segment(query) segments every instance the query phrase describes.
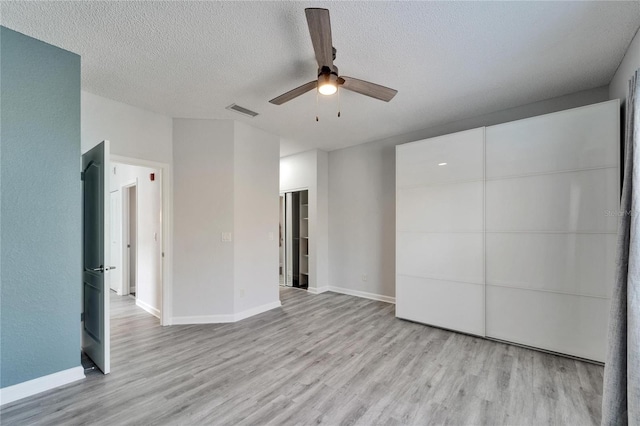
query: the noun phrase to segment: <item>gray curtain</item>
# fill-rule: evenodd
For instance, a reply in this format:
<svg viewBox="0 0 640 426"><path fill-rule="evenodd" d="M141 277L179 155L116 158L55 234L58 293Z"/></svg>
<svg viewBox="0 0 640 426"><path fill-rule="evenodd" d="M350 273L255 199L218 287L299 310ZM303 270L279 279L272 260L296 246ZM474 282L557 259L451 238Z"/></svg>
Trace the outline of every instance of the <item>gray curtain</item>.
<svg viewBox="0 0 640 426"><path fill-rule="evenodd" d="M625 149L623 187L621 197L621 213L618 232L616 276L612 296L609 322L607 355L605 365L602 412L602 425L640 425L640 99L638 95L640 84L640 70L638 70L630 82L626 104Z"/></svg>

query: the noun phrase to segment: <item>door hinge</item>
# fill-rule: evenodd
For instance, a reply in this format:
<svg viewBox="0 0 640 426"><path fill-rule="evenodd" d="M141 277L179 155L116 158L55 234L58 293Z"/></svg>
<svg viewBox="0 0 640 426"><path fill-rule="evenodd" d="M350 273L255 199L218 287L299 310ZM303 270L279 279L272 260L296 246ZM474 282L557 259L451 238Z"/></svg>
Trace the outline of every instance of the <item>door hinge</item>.
<svg viewBox="0 0 640 426"><path fill-rule="evenodd" d="M85 173L83 172L81 172L81 181L84 181L85 179Z"/></svg>
<svg viewBox="0 0 640 426"><path fill-rule="evenodd" d="M84 320L84 312L82 312L80 316L81 322L85 321Z"/></svg>

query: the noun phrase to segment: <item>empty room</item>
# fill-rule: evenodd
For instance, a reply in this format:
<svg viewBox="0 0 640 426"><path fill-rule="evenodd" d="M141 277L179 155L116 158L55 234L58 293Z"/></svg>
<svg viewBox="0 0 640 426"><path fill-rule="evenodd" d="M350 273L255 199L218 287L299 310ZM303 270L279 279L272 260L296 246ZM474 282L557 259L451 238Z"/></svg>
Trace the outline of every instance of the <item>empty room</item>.
<svg viewBox="0 0 640 426"><path fill-rule="evenodd" d="M640 172L640 2L636 1L356 1L0 1L0 424L14 425L640 425Z"/></svg>

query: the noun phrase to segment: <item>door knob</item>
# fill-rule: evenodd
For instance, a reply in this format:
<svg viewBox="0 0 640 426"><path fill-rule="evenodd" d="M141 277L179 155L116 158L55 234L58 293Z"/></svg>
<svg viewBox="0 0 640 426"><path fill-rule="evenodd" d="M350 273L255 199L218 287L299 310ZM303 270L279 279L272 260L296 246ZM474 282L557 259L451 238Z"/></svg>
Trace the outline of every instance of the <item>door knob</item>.
<svg viewBox="0 0 640 426"><path fill-rule="evenodd" d="M98 272L105 272L107 271L116 269L116 266L105 267L102 265L98 266L100 267L94 268L90 268L86 269L87 271Z"/></svg>

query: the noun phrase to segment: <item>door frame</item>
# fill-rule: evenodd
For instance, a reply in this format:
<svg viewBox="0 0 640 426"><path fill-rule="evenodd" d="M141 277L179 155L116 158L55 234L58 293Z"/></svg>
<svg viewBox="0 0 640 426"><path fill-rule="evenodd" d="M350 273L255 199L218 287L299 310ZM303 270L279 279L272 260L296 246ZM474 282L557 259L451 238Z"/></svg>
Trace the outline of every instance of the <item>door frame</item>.
<svg viewBox="0 0 640 426"><path fill-rule="evenodd" d="M111 155L110 160L114 162L131 165L154 168L160 170L162 188L161 192L162 202L161 225L162 223L162 252L164 255L161 259L162 272L161 289L161 306L160 325L165 326L172 324L172 304L173 288L172 284L173 268L173 212L172 208L173 192L172 169L170 164L115 155Z"/></svg>
<svg viewBox="0 0 640 426"><path fill-rule="evenodd" d="M289 202L287 202L287 194L304 191L309 191L309 187L299 187L295 188L289 188L285 190L279 190L279 197L283 197L284 201L283 212L283 242L284 246L283 267L284 286L286 287L293 288L293 280L288 284L288 270L289 264L288 260L289 254L289 250L287 250L287 242L288 238L287 227L287 221L291 219L289 211Z"/></svg>

